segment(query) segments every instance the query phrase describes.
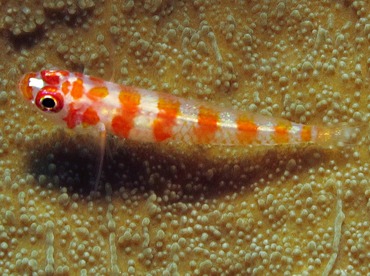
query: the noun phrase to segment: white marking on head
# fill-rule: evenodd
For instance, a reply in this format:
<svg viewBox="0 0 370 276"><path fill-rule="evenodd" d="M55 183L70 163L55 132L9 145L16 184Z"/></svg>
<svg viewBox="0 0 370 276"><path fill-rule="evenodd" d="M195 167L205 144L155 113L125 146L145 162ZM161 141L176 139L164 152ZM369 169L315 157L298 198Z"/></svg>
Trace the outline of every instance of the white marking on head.
<svg viewBox="0 0 370 276"><path fill-rule="evenodd" d="M36 78L30 78L29 81L29 85L30 87L34 87L40 89L43 87L44 87L44 81L42 79Z"/></svg>

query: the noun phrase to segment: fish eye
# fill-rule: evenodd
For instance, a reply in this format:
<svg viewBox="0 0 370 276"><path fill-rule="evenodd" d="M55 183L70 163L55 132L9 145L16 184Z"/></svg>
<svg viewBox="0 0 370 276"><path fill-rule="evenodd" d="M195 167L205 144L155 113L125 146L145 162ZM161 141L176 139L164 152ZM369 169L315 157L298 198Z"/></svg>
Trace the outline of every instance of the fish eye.
<svg viewBox="0 0 370 276"><path fill-rule="evenodd" d="M54 109L57 104L56 100L52 97L48 96L45 96L45 97L41 99L41 105L45 108L49 110L52 109Z"/></svg>
<svg viewBox="0 0 370 276"><path fill-rule="evenodd" d="M64 102L62 94L58 92L56 88L54 87L45 87L39 91L36 97L35 101L36 105L39 109L43 111L56 113L60 111L63 107L64 106Z"/></svg>

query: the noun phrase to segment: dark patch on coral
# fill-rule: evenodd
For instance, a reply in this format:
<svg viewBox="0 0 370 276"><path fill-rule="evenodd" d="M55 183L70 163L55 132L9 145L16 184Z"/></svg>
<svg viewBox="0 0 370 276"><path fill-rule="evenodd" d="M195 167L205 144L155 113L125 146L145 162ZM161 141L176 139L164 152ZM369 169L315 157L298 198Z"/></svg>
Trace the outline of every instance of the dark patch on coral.
<svg viewBox="0 0 370 276"><path fill-rule="evenodd" d="M39 43L44 37L47 30L52 29L56 25L65 25L70 28L75 28L80 27L92 18L93 12L95 6L83 8L77 6L75 7L67 7L63 9L56 9L46 8L43 10L45 15L45 22L40 25L35 24L38 26L33 31L29 32L22 32L18 35L14 35L10 27L2 29L2 35L5 36L16 50L24 49L24 48L28 49ZM76 11L72 14L68 9L72 8Z"/></svg>
<svg viewBox="0 0 370 276"><path fill-rule="evenodd" d="M45 33L42 27L39 27L34 31L30 33L23 33L19 35L13 35L10 31L6 30L2 31L4 36L5 36L16 51L18 51L22 49L29 49L38 44L43 38L45 34Z"/></svg>
<svg viewBox="0 0 370 276"><path fill-rule="evenodd" d="M92 17L92 13L93 9L83 10L74 14L70 14L66 11L62 11L50 10L46 9L45 14L49 20L51 25L57 25L62 24L67 26L71 28L80 27L85 23L89 20L88 19Z"/></svg>

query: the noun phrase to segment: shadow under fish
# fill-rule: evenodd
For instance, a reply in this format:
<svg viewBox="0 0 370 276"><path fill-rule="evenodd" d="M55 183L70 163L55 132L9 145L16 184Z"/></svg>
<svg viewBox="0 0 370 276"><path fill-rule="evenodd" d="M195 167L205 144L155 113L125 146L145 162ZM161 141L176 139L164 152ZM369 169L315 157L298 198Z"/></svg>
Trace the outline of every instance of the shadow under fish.
<svg viewBox="0 0 370 276"><path fill-rule="evenodd" d="M168 202L174 202L178 201L189 202L223 196L245 189L253 189L252 185L261 179L277 179L287 171L292 175L298 174L329 160L329 156L333 157L334 151L313 145L235 147L176 144L161 144L126 141L109 136L107 151L103 165L101 177L99 181L99 193L101 197L113 192L146 193L153 192L159 196L166 196ZM99 152L99 148L93 137L80 135L70 137L65 132L61 131L53 135L53 140L58 142L33 143L27 162L30 173L34 176L39 185L55 189L66 187L69 193L77 193L83 196L87 196L94 192L94 185L97 175Z"/></svg>

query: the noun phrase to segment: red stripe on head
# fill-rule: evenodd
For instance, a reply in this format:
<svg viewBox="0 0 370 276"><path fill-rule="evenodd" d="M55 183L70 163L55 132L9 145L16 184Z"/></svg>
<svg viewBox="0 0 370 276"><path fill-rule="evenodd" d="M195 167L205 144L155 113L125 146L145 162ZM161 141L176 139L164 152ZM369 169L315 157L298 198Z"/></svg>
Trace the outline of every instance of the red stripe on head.
<svg viewBox="0 0 370 276"><path fill-rule="evenodd" d="M41 72L41 76L42 78L47 84L52 85L57 85L60 83L61 77L64 77L69 75L69 72L64 70L42 70Z"/></svg>

